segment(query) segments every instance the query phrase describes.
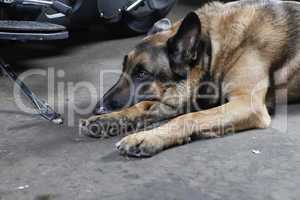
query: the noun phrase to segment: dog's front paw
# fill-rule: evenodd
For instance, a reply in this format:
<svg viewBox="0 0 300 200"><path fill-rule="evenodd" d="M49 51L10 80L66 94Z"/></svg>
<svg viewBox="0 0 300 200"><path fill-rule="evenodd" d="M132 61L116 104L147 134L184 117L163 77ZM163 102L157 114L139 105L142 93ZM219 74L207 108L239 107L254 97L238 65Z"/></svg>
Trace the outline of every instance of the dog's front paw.
<svg viewBox="0 0 300 200"><path fill-rule="evenodd" d="M96 120L92 121L86 120L82 120L80 125L84 132L84 134L90 137L99 138L106 138L115 136L122 133L122 127L120 122L116 120L103 117L104 118L100 118L100 117Z"/></svg>
<svg viewBox="0 0 300 200"><path fill-rule="evenodd" d="M116 146L118 150L122 155L126 155L134 157L150 157L158 153L163 150L164 146L164 143L162 139L158 135L144 132L145 133L139 133L127 136L117 143Z"/></svg>

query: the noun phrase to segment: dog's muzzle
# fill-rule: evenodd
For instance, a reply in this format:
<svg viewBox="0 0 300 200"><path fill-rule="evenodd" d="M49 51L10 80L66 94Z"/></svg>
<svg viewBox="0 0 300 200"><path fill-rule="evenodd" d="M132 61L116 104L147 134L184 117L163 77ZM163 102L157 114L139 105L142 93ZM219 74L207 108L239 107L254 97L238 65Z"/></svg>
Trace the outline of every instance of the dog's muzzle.
<svg viewBox="0 0 300 200"><path fill-rule="evenodd" d="M105 108L107 107L101 106L96 108L95 108L93 112L95 115L101 115L106 114L110 112L109 109Z"/></svg>

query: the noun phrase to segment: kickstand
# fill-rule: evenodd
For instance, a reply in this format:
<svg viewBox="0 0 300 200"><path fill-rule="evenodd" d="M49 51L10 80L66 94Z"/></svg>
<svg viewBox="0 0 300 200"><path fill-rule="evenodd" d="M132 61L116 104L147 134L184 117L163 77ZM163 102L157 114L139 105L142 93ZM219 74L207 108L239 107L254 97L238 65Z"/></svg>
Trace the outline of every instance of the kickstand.
<svg viewBox="0 0 300 200"><path fill-rule="evenodd" d="M28 98L34 106L40 116L41 116L45 119L56 124L63 124L63 119L60 114L56 113L51 107L32 92L25 84L25 83L20 80L14 71L13 72L9 65L5 64L5 63L0 57L0 68L3 72L5 74L13 81L17 84L25 96L29 97Z"/></svg>

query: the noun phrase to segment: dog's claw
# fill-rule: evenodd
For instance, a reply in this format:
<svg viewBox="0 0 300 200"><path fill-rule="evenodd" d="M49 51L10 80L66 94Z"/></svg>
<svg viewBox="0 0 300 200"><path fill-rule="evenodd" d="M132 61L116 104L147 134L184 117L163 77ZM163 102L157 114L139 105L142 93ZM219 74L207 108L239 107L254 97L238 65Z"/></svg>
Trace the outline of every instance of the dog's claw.
<svg viewBox="0 0 300 200"><path fill-rule="evenodd" d="M115 146L118 150L121 144L121 141L120 141L116 143Z"/></svg>

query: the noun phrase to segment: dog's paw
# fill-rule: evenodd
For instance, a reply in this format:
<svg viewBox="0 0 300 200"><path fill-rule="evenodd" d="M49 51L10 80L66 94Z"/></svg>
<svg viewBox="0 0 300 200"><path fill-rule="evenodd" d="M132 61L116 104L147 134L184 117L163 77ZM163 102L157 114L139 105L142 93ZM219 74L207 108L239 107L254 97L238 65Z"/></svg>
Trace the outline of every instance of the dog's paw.
<svg viewBox="0 0 300 200"><path fill-rule="evenodd" d="M126 155L134 157L150 157L158 153L163 150L164 146L164 143L162 139L158 136L154 134L143 132L145 133L139 133L127 136L117 143L116 146L118 150L122 155Z"/></svg>
<svg viewBox="0 0 300 200"><path fill-rule="evenodd" d="M106 138L115 136L121 133L122 132L121 128L121 124L118 121L106 118L100 118L94 121L83 120L80 122L80 126L82 129L85 135L95 138Z"/></svg>

